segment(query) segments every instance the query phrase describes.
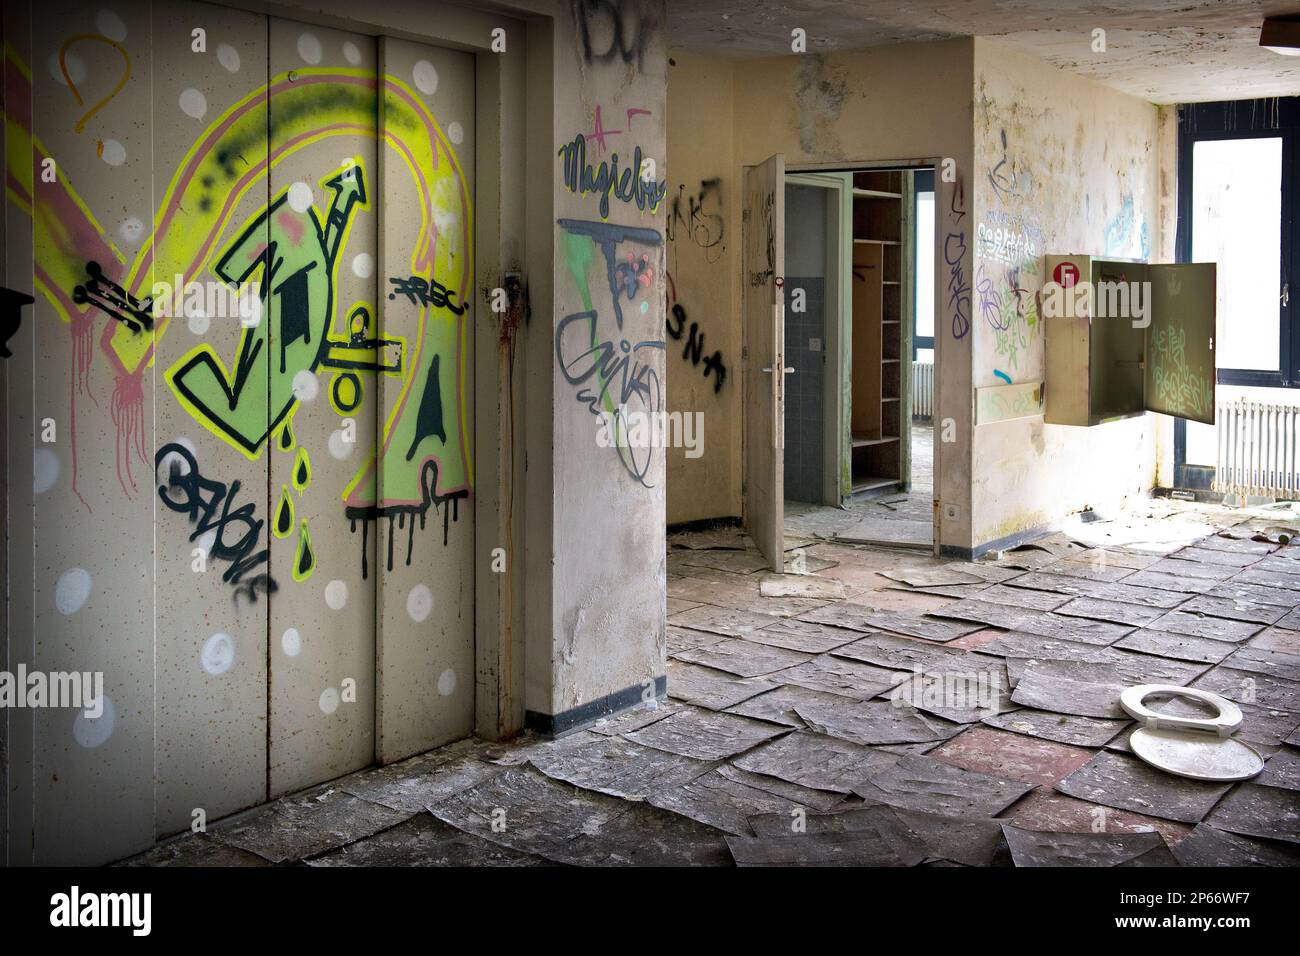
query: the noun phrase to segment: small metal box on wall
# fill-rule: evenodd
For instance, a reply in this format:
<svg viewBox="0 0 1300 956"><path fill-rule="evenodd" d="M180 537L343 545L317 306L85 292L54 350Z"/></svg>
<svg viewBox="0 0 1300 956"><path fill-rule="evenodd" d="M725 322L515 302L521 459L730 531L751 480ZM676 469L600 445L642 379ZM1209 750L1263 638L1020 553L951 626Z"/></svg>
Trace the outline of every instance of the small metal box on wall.
<svg viewBox="0 0 1300 956"><path fill-rule="evenodd" d="M1214 423L1216 290L1216 264L1159 264L1103 259L1085 255L1045 255L1040 310L1045 329L1045 423L1090 426L1154 411L1209 424Z"/></svg>

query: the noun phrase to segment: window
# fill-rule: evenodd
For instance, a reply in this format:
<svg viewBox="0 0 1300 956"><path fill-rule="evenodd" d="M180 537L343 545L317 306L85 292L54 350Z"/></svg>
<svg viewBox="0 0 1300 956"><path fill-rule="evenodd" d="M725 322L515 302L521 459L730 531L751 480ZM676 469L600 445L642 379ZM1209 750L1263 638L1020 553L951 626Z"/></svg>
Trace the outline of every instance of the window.
<svg viewBox="0 0 1300 956"><path fill-rule="evenodd" d="M918 170L915 176L914 244L915 256L914 285L914 321L912 342L913 361L933 363L934 359L934 268L935 213L934 170Z"/></svg>
<svg viewBox="0 0 1300 956"><path fill-rule="evenodd" d="M1297 177L1300 173L1297 145L1300 141L1300 98L1200 104L1179 107L1177 259L1182 262L1217 262L1217 325L1215 345L1218 385L1230 387L1221 398L1248 388L1300 388L1300 322L1290 304L1290 283L1296 272ZM1215 426L1175 421L1175 487L1206 490L1213 477L1217 444Z"/></svg>

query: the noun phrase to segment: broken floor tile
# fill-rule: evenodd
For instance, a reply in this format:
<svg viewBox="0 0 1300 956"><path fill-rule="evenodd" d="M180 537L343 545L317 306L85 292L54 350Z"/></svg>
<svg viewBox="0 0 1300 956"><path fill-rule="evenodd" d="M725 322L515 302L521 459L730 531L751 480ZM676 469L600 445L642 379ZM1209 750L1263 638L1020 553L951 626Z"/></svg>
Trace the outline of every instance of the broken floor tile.
<svg viewBox="0 0 1300 956"><path fill-rule="evenodd" d="M784 733L788 732L788 728L734 714L689 708L641 729L625 734L626 738L640 744L683 756L709 761L724 759L743 752Z"/></svg>
<svg viewBox="0 0 1300 956"><path fill-rule="evenodd" d="M1270 604L1249 600L1200 595L1181 605L1178 610L1188 613L1205 615L1239 621L1249 621L1271 626L1285 616L1288 609Z"/></svg>
<svg viewBox="0 0 1300 956"><path fill-rule="evenodd" d="M914 568L896 571L880 571L882 576L915 588L922 588L949 585L986 584L985 579L978 575L950 566Z"/></svg>
<svg viewBox="0 0 1300 956"><path fill-rule="evenodd" d="M729 835L726 839L737 866L900 866L904 865L886 841L876 831L836 831L775 837L748 837Z"/></svg>
<svg viewBox="0 0 1300 956"><path fill-rule="evenodd" d="M1206 548L1194 544L1170 555L1170 560L1181 560L1195 562L1199 564L1231 568L1243 568L1260 562L1262 557L1258 554L1243 553L1220 549Z"/></svg>
<svg viewBox="0 0 1300 956"><path fill-rule="evenodd" d="M1234 647L1235 653L1224 662L1225 666L1238 670L1248 671L1268 675L1278 679L1300 682L1300 653L1272 650L1255 646L1247 645L1239 648Z"/></svg>
<svg viewBox="0 0 1300 956"><path fill-rule="evenodd" d="M1081 768L1054 786L1058 791L1083 800L1186 823L1195 823L1204 818L1228 789L1229 785L1188 779L1161 771L1131 756L1102 751Z"/></svg>
<svg viewBox="0 0 1300 956"><path fill-rule="evenodd" d="M1006 586L1014 590L1026 590L1039 591L1057 594L1061 599L1060 603L1064 603L1071 596L1080 596L1093 595L1107 586L1107 582L1073 575L1060 574L1050 571L1034 571L1013 580Z"/></svg>
<svg viewBox="0 0 1300 956"><path fill-rule="evenodd" d="M234 867L271 865L266 859L248 851L221 843L205 833L187 833L157 845L145 852L113 865L129 867L145 866L150 867Z"/></svg>
<svg viewBox="0 0 1300 956"><path fill-rule="evenodd" d="M669 624L731 636L740 636L771 624L773 619L765 615L710 605L703 605L675 615L670 619Z"/></svg>
<svg viewBox="0 0 1300 956"><path fill-rule="evenodd" d="M860 632L794 619L785 619L746 635L747 640L809 654L821 654L857 640L862 636Z"/></svg>
<svg viewBox="0 0 1300 956"><path fill-rule="evenodd" d="M337 785L343 792L410 814L421 812L428 806L478 784L503 771L503 767L469 757L457 757L453 759L436 759L436 750L430 759L407 761L357 772L339 781Z"/></svg>
<svg viewBox="0 0 1300 956"><path fill-rule="evenodd" d="M308 861L312 867L384 866L546 866L548 862L539 857L502 846L460 830L426 813L421 813L396 826Z"/></svg>
<svg viewBox="0 0 1300 956"><path fill-rule="evenodd" d="M1158 833L1090 833L1050 832L1027 830L1008 824L1003 829L1015 865L1019 867L1053 866L1082 866L1101 867L1124 866L1175 866L1179 865Z"/></svg>
<svg viewBox="0 0 1300 956"><path fill-rule="evenodd" d="M952 766L930 757L920 756L905 756L885 768L871 768L864 778L852 787L853 792L870 802L876 802L907 809L950 815L969 815L993 817L1032 789L1030 785Z"/></svg>
<svg viewBox="0 0 1300 956"><path fill-rule="evenodd" d="M732 862L722 831L687 817L644 803L635 803L593 835L583 839L606 854L601 866L639 866L662 867L698 866L730 866Z"/></svg>
<svg viewBox="0 0 1300 956"><path fill-rule="evenodd" d="M929 756L958 767L1024 783L1049 786L1078 769L1093 756L1090 750L982 726L973 726L931 751Z"/></svg>
<svg viewBox="0 0 1300 956"><path fill-rule="evenodd" d="M924 675L913 675L883 695L892 701L905 702L925 712L959 724L975 723L993 715L1015 710L1016 706L1011 699L1006 669L997 658L983 657L984 663L976 663L981 655L971 655L962 663L965 669L958 668L932 671Z"/></svg>
<svg viewBox="0 0 1300 956"><path fill-rule="evenodd" d="M1276 589L1283 589L1284 593L1288 591L1300 593L1300 576L1260 567L1245 568L1231 578L1231 583L1249 584L1260 585Z"/></svg>
<svg viewBox="0 0 1300 956"><path fill-rule="evenodd" d="M943 741L959 729L951 724L927 717L915 708L901 701L853 701L837 700L830 703L811 701L795 704L795 713L815 732L869 746L876 746Z"/></svg>
<svg viewBox="0 0 1300 956"><path fill-rule="evenodd" d="M855 800L844 793L811 788L797 784L766 774L748 771L731 764L724 764L715 771L727 779L765 792L789 801L800 803L821 812L826 812L843 806L846 800Z"/></svg>
<svg viewBox="0 0 1300 956"><path fill-rule="evenodd" d="M1257 703L1269 708L1300 713L1300 683L1274 677L1270 675L1232 668L1222 664L1209 670L1190 685L1200 689L1212 691L1239 703Z"/></svg>
<svg viewBox="0 0 1300 956"><path fill-rule="evenodd" d="M1131 723L1126 719L1105 719L1063 714L1028 708L1024 708L1011 713L996 715L984 718L983 723L996 728L1075 746L1096 748L1105 745Z"/></svg>
<svg viewBox="0 0 1300 956"><path fill-rule="evenodd" d="M713 767L708 762L648 747L620 737L598 737L576 748L532 757L530 763L547 776L582 788L632 800L641 800L657 790L678 785L703 774Z"/></svg>
<svg viewBox="0 0 1300 956"><path fill-rule="evenodd" d="M636 706L618 715L599 719L589 729L593 733L609 736L619 735L636 730L663 719L681 710L683 705L667 700L654 700Z"/></svg>
<svg viewBox="0 0 1300 956"><path fill-rule="evenodd" d="M273 863L301 860L358 840L395 825L410 817L411 813L397 810L354 796L336 787L327 785L273 802L219 824L211 830L212 837L224 844L252 852Z"/></svg>
<svg viewBox="0 0 1300 956"><path fill-rule="evenodd" d="M771 680L861 700L871 699L907 678L907 674L829 655L821 655L807 662L780 672L772 676Z"/></svg>
<svg viewBox="0 0 1300 956"><path fill-rule="evenodd" d="M1206 671L1209 666L1200 662L1177 660L1117 648L1087 645L1075 642L1053 640L1042 648L1041 652L1034 653L1027 647L1024 652L1006 656L1005 660L1012 687L1017 686L1026 669L1040 666L1046 662L1058 661L1110 667L1117 681L1136 683L1158 683L1184 685ZM1081 679L1092 680L1099 672L1088 671Z"/></svg>
<svg viewBox="0 0 1300 956"><path fill-rule="evenodd" d="M1180 610L1168 612L1148 625L1152 630L1165 631L1235 643L1243 642L1263 629L1264 625L1256 622L1248 621L1231 621L1220 618L1188 613Z"/></svg>
<svg viewBox="0 0 1300 956"><path fill-rule="evenodd" d="M1139 627L1150 623L1165 613L1164 609L1120 602L1091 597L1079 597L1056 609L1056 613L1065 616L1083 618L1096 621L1106 621Z"/></svg>
<svg viewBox="0 0 1300 956"><path fill-rule="evenodd" d="M669 697L709 709L722 710L773 688L775 684L762 678L738 680L732 674L671 659L667 662L667 693Z"/></svg>
<svg viewBox="0 0 1300 956"><path fill-rule="evenodd" d="M730 639L673 653L673 658L727 672L743 678L767 675L812 660L811 655L741 639Z"/></svg>
<svg viewBox="0 0 1300 956"><path fill-rule="evenodd" d="M1284 748L1276 753L1267 760L1263 771L1255 780L1258 784L1292 790L1300 790L1300 755L1296 751Z"/></svg>
<svg viewBox="0 0 1300 956"><path fill-rule="evenodd" d="M807 724L795 713L795 708L801 703L812 701L835 705L846 705L856 703L856 699L826 692L813 690L799 685L790 684L780 686L763 694L751 698L727 709L726 712L754 718L794 728L803 728Z"/></svg>
<svg viewBox="0 0 1300 956"><path fill-rule="evenodd" d="M1247 646L1296 654L1300 654L1300 631L1274 627L1269 627L1253 637L1247 642Z"/></svg>
<svg viewBox="0 0 1300 956"><path fill-rule="evenodd" d="M1100 621L1059 615L1055 612L1048 612L1023 619L1014 630L1083 643L1108 645L1134 630L1132 626L1106 621Z"/></svg>
<svg viewBox="0 0 1300 956"><path fill-rule="evenodd" d="M1236 786L1213 811L1206 822L1219 829L1242 835L1300 844L1300 791L1246 782Z"/></svg>
<svg viewBox="0 0 1300 956"><path fill-rule="evenodd" d="M847 628L864 632L885 631L943 642L971 633L979 628L968 624L934 619L929 617L912 617L902 613L849 602L841 602L801 615L801 619Z"/></svg>
<svg viewBox="0 0 1300 956"><path fill-rule="evenodd" d="M894 670L911 671L918 668L924 671L933 665L952 661L963 656L962 650L943 645L923 643L919 640L886 634L871 634L831 651L835 655Z"/></svg>
<svg viewBox="0 0 1300 956"><path fill-rule="evenodd" d="M1300 866L1300 848L1284 843L1261 840L1223 831L1204 823L1197 826L1190 835L1173 847L1173 853L1183 866L1203 867L1274 866Z"/></svg>
<svg viewBox="0 0 1300 956"><path fill-rule="evenodd" d="M975 598L950 603L938 611L931 612L930 617L955 621L974 622L985 625L1014 630L1024 623L1031 621L1045 613L1028 608L1020 608L1007 605L988 602Z"/></svg>
<svg viewBox="0 0 1300 956"><path fill-rule="evenodd" d="M689 601L671 597L667 597L666 601L667 615L671 615L699 606L699 602Z"/></svg>
<svg viewBox="0 0 1300 956"><path fill-rule="evenodd" d="M811 598L821 598L829 600L839 600L845 597L846 586L843 582L832 578L822 578L809 574L767 574L760 579L760 595L764 598L798 597Z"/></svg>
<svg viewBox="0 0 1300 956"><path fill-rule="evenodd" d="M747 820L753 815L770 813L789 819L791 811L798 809L808 810L825 803L826 793L807 789L794 784L784 784L785 793L778 794L721 772L721 767L676 788L655 793L647 799L650 804L726 832L743 836L753 835ZM794 794L808 795L809 803L796 798Z"/></svg>
<svg viewBox="0 0 1300 956"><path fill-rule="evenodd" d="M1218 663L1238 649L1238 644L1170 632L1140 629L1116 642L1111 647L1181 660L1209 664Z"/></svg>
<svg viewBox="0 0 1300 956"><path fill-rule="evenodd" d="M843 793L851 792L853 784L867 776L871 768L880 768L900 758L847 741L807 731L798 731L735 760L733 765L743 770L766 775L814 789Z"/></svg>
<svg viewBox="0 0 1300 956"><path fill-rule="evenodd" d="M1001 818L1025 829L1083 833L1088 832L1132 833L1159 832L1170 846L1176 845L1192 828L1187 824L1175 822L1085 801L1053 791L1039 788L1033 791L1007 811Z"/></svg>
<svg viewBox="0 0 1300 956"><path fill-rule="evenodd" d="M1063 560L1049 564L1043 570L1049 573L1075 577L1088 580L1110 583L1125 578L1133 573L1133 569L1118 558L1104 561L1081 555L1076 555Z"/></svg>
<svg viewBox="0 0 1300 956"><path fill-rule="evenodd" d="M1263 604L1290 610L1300 603L1300 592L1269 586L1243 582L1234 578L1205 593L1208 597L1238 601L1248 601L1258 604Z"/></svg>
<svg viewBox="0 0 1300 956"><path fill-rule="evenodd" d="M1126 716L1119 702L1124 687L1153 682L1146 675L1133 673L1133 667L1121 659L1109 660L1105 663L1051 659L1025 661L1011 697L1013 702L1027 707L1082 716L1106 718L1122 718ZM1189 678L1178 680L1170 679L1171 666L1183 663L1152 657L1152 674L1158 666L1164 673L1165 679L1158 682L1185 684Z"/></svg>
<svg viewBox="0 0 1300 956"><path fill-rule="evenodd" d="M1106 584L1088 596L1095 598L1168 610L1180 606L1189 598L1185 593L1132 585L1124 581Z"/></svg>
<svg viewBox="0 0 1300 956"><path fill-rule="evenodd" d="M1072 598L1068 595L1044 590L1035 590L1009 585L994 585L979 592L976 599L983 602L1008 605L1014 607L1043 611L1053 610L1069 602Z"/></svg>
<svg viewBox="0 0 1300 956"><path fill-rule="evenodd" d="M1136 572L1124 579L1124 583L1135 586L1166 590L1189 594L1204 593L1214 589L1221 582L1217 579L1210 579L1191 577L1175 573L1147 569Z"/></svg>
<svg viewBox="0 0 1300 956"><path fill-rule="evenodd" d="M728 639L726 635L714 632L702 631L670 624L667 628L667 650L670 655L677 652L718 643Z"/></svg>

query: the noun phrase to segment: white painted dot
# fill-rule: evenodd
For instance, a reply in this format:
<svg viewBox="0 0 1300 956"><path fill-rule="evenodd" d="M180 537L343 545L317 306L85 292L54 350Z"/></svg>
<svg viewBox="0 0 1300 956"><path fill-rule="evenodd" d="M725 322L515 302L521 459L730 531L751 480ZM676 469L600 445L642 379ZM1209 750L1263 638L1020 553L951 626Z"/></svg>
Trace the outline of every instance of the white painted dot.
<svg viewBox="0 0 1300 956"><path fill-rule="evenodd" d="M321 711L327 715L332 715L338 708L340 701L340 695L338 689L332 687L324 689L319 698L319 707Z"/></svg>
<svg viewBox="0 0 1300 956"><path fill-rule="evenodd" d="M281 646L285 655L291 657L297 657L301 650L301 637L299 631L294 628L289 628L283 634L281 640Z"/></svg>
<svg viewBox="0 0 1300 956"><path fill-rule="evenodd" d="M73 724L73 736L77 743L84 748L91 749L99 747L110 738L114 730L116 718L115 706L110 698L105 693L100 700L101 709L98 716L87 716L85 709L78 709Z"/></svg>
<svg viewBox="0 0 1300 956"><path fill-rule="evenodd" d="M417 624L427 619L433 608L434 599L430 590L427 586L421 583L414 586L408 594L406 606L409 615Z"/></svg>
<svg viewBox="0 0 1300 956"><path fill-rule="evenodd" d="M361 60L361 52L357 45L351 41L345 41L342 46L342 50L345 60L351 65L355 66L360 64Z"/></svg>
<svg viewBox="0 0 1300 956"><path fill-rule="evenodd" d="M461 144L464 138L464 131L462 125L458 122L454 121L447 127L447 134L452 143L457 145Z"/></svg>
<svg viewBox="0 0 1300 956"><path fill-rule="evenodd" d="M210 324L209 317L201 310L196 310L187 317L187 325L192 334L198 336L202 336L207 332Z"/></svg>
<svg viewBox="0 0 1300 956"><path fill-rule="evenodd" d="M443 696L450 696L456 690L457 678L453 669L446 669L440 674L437 685L439 694Z"/></svg>
<svg viewBox="0 0 1300 956"><path fill-rule="evenodd" d="M356 441L348 441L343 430L339 429L332 432L327 442L328 450L332 457L338 460L344 460L352 456Z"/></svg>
<svg viewBox="0 0 1300 956"><path fill-rule="evenodd" d="M237 50L233 46L223 43L218 46L216 53L219 64L229 72L234 73L240 69L241 59Z"/></svg>
<svg viewBox="0 0 1300 956"><path fill-rule="evenodd" d="M413 80L418 90L426 96L433 95L437 89L439 77L436 68L428 61L422 59L415 63L413 70Z"/></svg>
<svg viewBox="0 0 1300 956"><path fill-rule="evenodd" d="M126 244L134 246L140 243L144 235L144 224L138 217L128 217L122 221L119 227L119 234Z"/></svg>
<svg viewBox="0 0 1300 956"><path fill-rule="evenodd" d="M250 286L247 291L241 294L239 301L239 311L241 325L246 328L255 328L260 324L263 314L263 303L259 294Z"/></svg>
<svg viewBox="0 0 1300 956"><path fill-rule="evenodd" d="M109 39L120 43L126 38L127 28L121 19L114 11L107 9L101 9L96 16L95 21L98 32Z"/></svg>
<svg viewBox="0 0 1300 956"><path fill-rule="evenodd" d="M314 201L314 195L310 185L305 182L299 181L292 184L289 189L287 199L289 206L298 213L305 213L312 205Z"/></svg>
<svg viewBox="0 0 1300 956"><path fill-rule="evenodd" d="M235 651L233 638L228 634L220 632L211 636L204 644L201 653L200 660L203 670L209 674L215 676L226 673L234 663Z"/></svg>
<svg viewBox="0 0 1300 956"><path fill-rule="evenodd" d="M372 276L374 267L374 261L372 256L368 253L362 252L353 257L352 264L353 273L358 277L364 279Z"/></svg>
<svg viewBox="0 0 1300 956"><path fill-rule="evenodd" d="M36 448L34 452L33 492L37 494L41 494L49 490L54 485L58 478L60 470L60 463L58 457L50 448Z"/></svg>
<svg viewBox="0 0 1300 956"><path fill-rule="evenodd" d="M126 152L125 148L119 141L112 139L107 139L103 141L102 156L103 161L112 166L121 166L126 160Z"/></svg>
<svg viewBox="0 0 1300 956"><path fill-rule="evenodd" d="M316 64L320 62L322 55L322 49L319 39L312 33L303 33L297 40L297 49L300 57L309 64Z"/></svg>
<svg viewBox="0 0 1300 956"><path fill-rule="evenodd" d="M316 375L310 370L302 369L295 374L292 383L292 390L294 395L299 401L308 402L314 400L318 392L319 384Z"/></svg>
<svg viewBox="0 0 1300 956"><path fill-rule="evenodd" d="M63 64L74 85L79 86L84 80L86 76L86 68L84 63L76 53L68 52L63 59ZM48 63L49 71L54 80L63 85L67 86L60 63L58 51L51 53Z"/></svg>
<svg viewBox="0 0 1300 956"><path fill-rule="evenodd" d="M341 610L346 606L348 598L348 588L344 581L335 579L329 582L325 589L325 599L327 606L334 610Z"/></svg>
<svg viewBox="0 0 1300 956"><path fill-rule="evenodd" d="M207 104L205 95L195 88L190 87L182 91L179 98L179 106L185 114L196 119L200 119L207 113Z"/></svg>
<svg viewBox="0 0 1300 956"><path fill-rule="evenodd" d="M74 567L64 572L57 582L55 592L55 606L63 615L70 615L80 611L90 596L92 584L91 575L84 568Z"/></svg>

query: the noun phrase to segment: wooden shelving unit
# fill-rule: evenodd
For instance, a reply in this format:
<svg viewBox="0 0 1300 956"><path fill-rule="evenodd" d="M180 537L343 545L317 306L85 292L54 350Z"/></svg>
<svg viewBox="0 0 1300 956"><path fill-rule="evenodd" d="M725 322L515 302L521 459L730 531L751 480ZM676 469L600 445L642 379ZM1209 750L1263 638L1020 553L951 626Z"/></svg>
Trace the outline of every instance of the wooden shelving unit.
<svg viewBox="0 0 1300 956"><path fill-rule="evenodd" d="M901 413L902 357L902 238L904 183L902 170L857 172L853 177L853 244L851 394L851 491L855 493L889 487L902 481Z"/></svg>

